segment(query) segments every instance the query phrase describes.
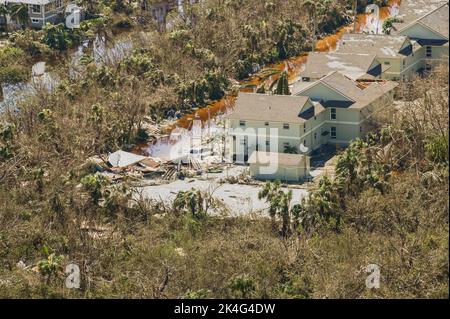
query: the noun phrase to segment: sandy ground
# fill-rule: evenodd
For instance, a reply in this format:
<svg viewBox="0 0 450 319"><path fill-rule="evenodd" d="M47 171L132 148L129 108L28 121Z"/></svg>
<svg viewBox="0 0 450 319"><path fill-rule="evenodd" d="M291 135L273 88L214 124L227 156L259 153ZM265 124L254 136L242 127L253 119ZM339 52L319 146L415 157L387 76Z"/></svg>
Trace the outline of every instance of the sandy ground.
<svg viewBox="0 0 450 319"><path fill-rule="evenodd" d="M208 174L209 179L214 175L214 178L206 180L194 179L179 180L166 184L154 186L147 186L143 188L143 195L154 200L161 200L165 202L171 203L179 191L185 191L193 188L203 191L212 192L213 196L221 201L230 209L230 213L235 216L256 213L261 213L267 215L268 204L263 200L258 200L258 193L261 189L261 186L255 185L225 184L219 184L218 181L221 177L227 176L225 172L220 174ZM309 193L303 189L292 188L293 196L292 204L298 203L304 197ZM246 168L239 166L233 166L228 173L228 176L237 176ZM284 188L285 192L288 189Z"/></svg>

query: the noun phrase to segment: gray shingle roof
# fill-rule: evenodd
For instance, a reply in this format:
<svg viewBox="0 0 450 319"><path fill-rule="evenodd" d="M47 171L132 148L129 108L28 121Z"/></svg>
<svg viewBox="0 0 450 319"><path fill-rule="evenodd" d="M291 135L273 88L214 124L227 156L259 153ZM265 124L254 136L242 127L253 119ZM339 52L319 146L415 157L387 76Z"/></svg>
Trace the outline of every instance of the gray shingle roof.
<svg viewBox="0 0 450 319"><path fill-rule="evenodd" d="M441 0L402 0L400 8L397 17L404 22L400 24L401 29L402 28L420 18L428 14L439 7L443 5L447 1Z"/></svg>
<svg viewBox="0 0 450 319"><path fill-rule="evenodd" d="M390 81L372 83L366 87L361 87L358 82L353 81L338 72L333 72L317 81L311 83L307 86L302 88L301 91L296 92L295 94L301 96L303 92L304 92L316 85L322 84L336 91L354 102L347 106L351 108L361 108L366 106L378 99L398 86L398 83Z"/></svg>
<svg viewBox="0 0 450 319"><path fill-rule="evenodd" d="M241 92L238 96L233 113L226 117L230 119L236 119L262 121L267 121L289 123L303 123L305 120L299 116L302 109L310 101L308 97L296 96L274 95L251 93L245 93Z"/></svg>
<svg viewBox="0 0 450 319"><path fill-rule="evenodd" d="M354 53L342 53L338 52L328 53L323 53L317 52L309 54L304 70L301 74L302 77L316 78L320 78L328 74L333 71L338 71L352 79L356 80L366 75L376 57L374 54Z"/></svg>
<svg viewBox="0 0 450 319"><path fill-rule="evenodd" d="M330 87L336 90L345 96L349 97L351 100L356 101L362 94L363 90L358 87L356 82L351 80L338 72L334 72L318 81L324 83Z"/></svg>
<svg viewBox="0 0 450 319"><path fill-rule="evenodd" d="M421 24L426 27L443 36L448 39L449 33L449 7L448 3L443 4L427 13L411 21L410 19L416 15L410 16L403 21L403 23L396 25L397 33L402 31L417 23ZM435 6L430 5L431 8Z"/></svg>
<svg viewBox="0 0 450 319"><path fill-rule="evenodd" d="M348 53L353 54L357 53L362 54L370 54L375 55L379 58L393 58L402 56L401 50L408 37L400 35L383 35L361 34L346 34L339 43L337 52L342 53Z"/></svg>

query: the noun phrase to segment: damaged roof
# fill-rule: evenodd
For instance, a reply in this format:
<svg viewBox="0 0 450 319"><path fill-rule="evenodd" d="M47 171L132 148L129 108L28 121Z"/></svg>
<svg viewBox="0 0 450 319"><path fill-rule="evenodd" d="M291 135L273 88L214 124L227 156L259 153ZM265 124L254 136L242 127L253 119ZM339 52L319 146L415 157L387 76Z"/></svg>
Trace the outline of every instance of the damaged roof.
<svg viewBox="0 0 450 319"><path fill-rule="evenodd" d="M355 54L355 53L375 55L378 58L393 58L408 55L410 52L403 52L402 49L405 45L405 43L408 39L408 36L398 35L351 34L345 34L340 42L339 41L337 52L342 53Z"/></svg>
<svg viewBox="0 0 450 319"><path fill-rule="evenodd" d="M376 57L374 54L356 53L344 53L338 52L328 53L317 52L309 54L304 70L301 74L302 77L316 78L320 78L328 74L332 71L338 71L352 79L356 80L367 75Z"/></svg>
<svg viewBox="0 0 450 319"><path fill-rule="evenodd" d="M402 0L401 5L399 9L399 13L395 16L401 20L402 20L401 26L403 27L417 20L442 6L449 1L437 0Z"/></svg>

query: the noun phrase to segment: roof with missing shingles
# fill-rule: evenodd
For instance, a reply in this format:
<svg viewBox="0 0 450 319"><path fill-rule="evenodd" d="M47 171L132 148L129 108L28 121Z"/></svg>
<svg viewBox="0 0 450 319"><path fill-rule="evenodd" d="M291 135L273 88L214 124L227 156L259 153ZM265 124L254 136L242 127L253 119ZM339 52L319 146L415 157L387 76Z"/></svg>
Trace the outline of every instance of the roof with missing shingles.
<svg viewBox="0 0 450 319"><path fill-rule="evenodd" d="M366 75L369 71L376 57L374 54L354 53L341 53L339 52L327 53L316 52L309 55L306 63L304 71L300 72L302 77L316 78L320 78L328 74L333 71L338 71L354 80L356 80Z"/></svg>
<svg viewBox="0 0 450 319"><path fill-rule="evenodd" d="M403 56L402 49L405 45L405 41L409 40L407 36L399 35L384 35L362 34L345 34L341 41L339 41L337 52L340 53L356 54L354 53L365 54L369 54L374 55L378 58L393 58Z"/></svg>
<svg viewBox="0 0 450 319"><path fill-rule="evenodd" d="M402 0L399 10L399 13L395 16L402 20L403 27L426 15L440 7L448 1L440 0Z"/></svg>

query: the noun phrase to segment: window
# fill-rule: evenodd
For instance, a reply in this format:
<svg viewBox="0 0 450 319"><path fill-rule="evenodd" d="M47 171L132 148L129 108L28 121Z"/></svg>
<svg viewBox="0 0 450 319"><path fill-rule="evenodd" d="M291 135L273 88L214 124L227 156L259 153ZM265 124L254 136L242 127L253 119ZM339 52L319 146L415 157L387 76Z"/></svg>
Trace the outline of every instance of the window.
<svg viewBox="0 0 450 319"><path fill-rule="evenodd" d="M62 7L62 0L56 0L56 8L58 8Z"/></svg>
<svg viewBox="0 0 450 319"><path fill-rule="evenodd" d="M34 24L38 24L39 22L39 20L37 19L31 19L31 22Z"/></svg>
<svg viewBox="0 0 450 319"><path fill-rule="evenodd" d="M330 111L331 112L330 115L331 120L336 120L337 116L336 112L336 108L331 108Z"/></svg>
<svg viewBox="0 0 450 319"><path fill-rule="evenodd" d="M39 5L32 5L32 13L41 13L41 6Z"/></svg>
<svg viewBox="0 0 450 319"><path fill-rule="evenodd" d="M269 126L269 122L265 122L264 126L265 124L265 126Z"/></svg>
<svg viewBox="0 0 450 319"><path fill-rule="evenodd" d="M433 57L432 56L432 48L431 46L427 46L426 49L426 56L429 58Z"/></svg>
<svg viewBox="0 0 450 319"><path fill-rule="evenodd" d="M306 124L304 124L303 129L304 127L303 132L306 133Z"/></svg>
<svg viewBox="0 0 450 319"><path fill-rule="evenodd" d="M403 63L403 68L407 67L406 66L406 61L404 58Z"/></svg>
<svg viewBox="0 0 450 319"><path fill-rule="evenodd" d="M390 65L391 64L390 61L384 61L384 65Z"/></svg>
<svg viewBox="0 0 450 319"><path fill-rule="evenodd" d="M317 139L317 133L315 131L314 135L314 139Z"/></svg>
<svg viewBox="0 0 450 319"><path fill-rule="evenodd" d="M336 139L337 137L337 132L336 127L331 127L331 137L332 139Z"/></svg>
<svg viewBox="0 0 450 319"><path fill-rule="evenodd" d="M289 124L288 123L284 123L283 125L283 129L284 129L288 130L289 128Z"/></svg>
<svg viewBox="0 0 450 319"><path fill-rule="evenodd" d="M266 147L270 147L270 141L271 140L267 139L265 145L266 143Z"/></svg>
<svg viewBox="0 0 450 319"><path fill-rule="evenodd" d="M307 144L307 140L304 140L303 144L306 148Z"/></svg>
<svg viewBox="0 0 450 319"><path fill-rule="evenodd" d="M241 126L245 126L246 124L247 123L243 120L240 120L239 125Z"/></svg>

